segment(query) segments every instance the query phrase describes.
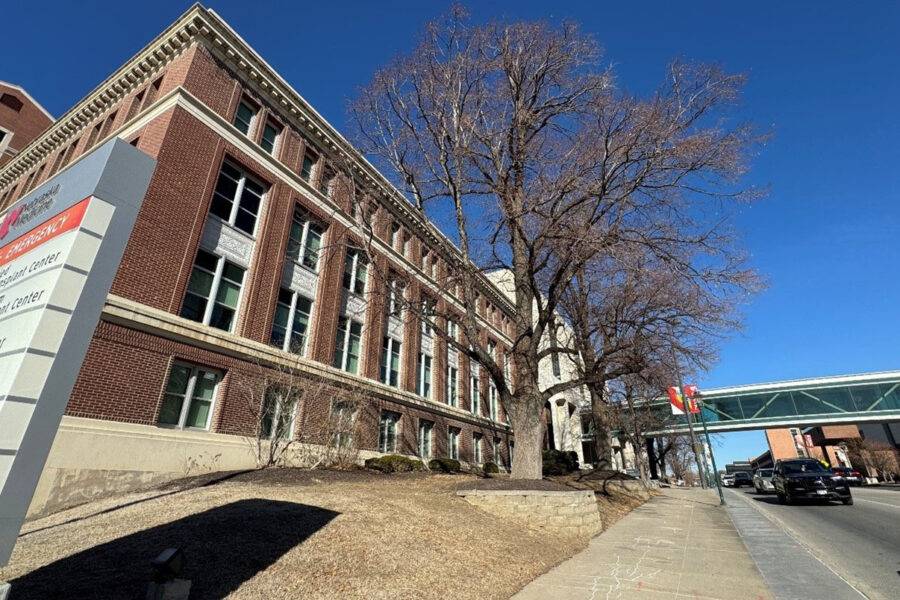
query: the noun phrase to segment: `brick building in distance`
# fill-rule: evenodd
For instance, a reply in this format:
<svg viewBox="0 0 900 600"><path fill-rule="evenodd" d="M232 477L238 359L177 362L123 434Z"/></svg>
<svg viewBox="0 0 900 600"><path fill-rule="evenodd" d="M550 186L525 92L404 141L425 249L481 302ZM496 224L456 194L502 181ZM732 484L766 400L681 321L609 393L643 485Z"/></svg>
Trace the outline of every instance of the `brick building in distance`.
<svg viewBox="0 0 900 600"><path fill-rule="evenodd" d="M15 158L17 154L50 126L54 121L53 117L21 87L0 80L0 168L11 160Z"/></svg>
<svg viewBox="0 0 900 600"><path fill-rule="evenodd" d="M358 390L367 401L353 410L355 444L363 457L394 452L426 458L448 456L473 465L491 461L508 469L515 441L489 378L410 311L395 310L390 295L401 292L409 303L433 305L439 314L462 311L455 282L463 259L454 245L410 206L406 199L214 12L197 4L0 168L0 212L107 140L117 136L157 159L157 166L32 504L33 515L108 491L129 489L193 472L253 467L255 456L246 439L257 427L248 402L248 390L260 390L269 376L289 368L326 385L263 428L271 435L327 431L326 423L349 409L333 399L338 390ZM483 340L502 357L511 343L513 304L486 276L478 276L478 309ZM323 445L352 441L303 435L304 442Z"/></svg>

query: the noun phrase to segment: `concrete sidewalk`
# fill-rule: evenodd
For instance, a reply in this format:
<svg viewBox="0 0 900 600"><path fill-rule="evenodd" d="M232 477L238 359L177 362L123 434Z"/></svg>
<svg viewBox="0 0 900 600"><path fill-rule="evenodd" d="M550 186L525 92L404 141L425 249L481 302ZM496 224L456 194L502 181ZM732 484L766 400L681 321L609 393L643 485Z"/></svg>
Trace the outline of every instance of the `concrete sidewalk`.
<svg viewBox="0 0 900 600"><path fill-rule="evenodd" d="M765 600L774 598L724 508L720 506L715 491L695 489L665 489L663 494L637 509L590 542L588 548L535 580L514 596L512 600L623 600L635 598L650 600L697 598L731 600L735 598Z"/></svg>

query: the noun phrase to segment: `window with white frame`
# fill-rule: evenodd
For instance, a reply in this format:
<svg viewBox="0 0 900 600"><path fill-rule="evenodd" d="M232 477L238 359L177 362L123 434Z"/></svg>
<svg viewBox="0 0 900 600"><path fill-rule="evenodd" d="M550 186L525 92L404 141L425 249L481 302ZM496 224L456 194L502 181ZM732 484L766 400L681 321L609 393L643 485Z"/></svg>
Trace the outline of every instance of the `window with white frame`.
<svg viewBox="0 0 900 600"><path fill-rule="evenodd" d="M508 454L509 464L512 465L514 459L514 455L515 445L513 441L509 441L508 444Z"/></svg>
<svg viewBox="0 0 900 600"><path fill-rule="evenodd" d="M458 325L456 322L448 320L447 323L447 334L448 338L454 341L458 341Z"/></svg>
<svg viewBox="0 0 900 600"><path fill-rule="evenodd" d="M501 459L501 438L495 437L493 440L493 462L498 465L500 465Z"/></svg>
<svg viewBox="0 0 900 600"><path fill-rule="evenodd" d="M281 288L278 295L270 340L270 344L285 351L305 356L313 304L312 300L286 288Z"/></svg>
<svg viewBox="0 0 900 600"><path fill-rule="evenodd" d="M313 271L317 270L319 259L319 253L322 243L325 227L311 218L308 212L297 205L292 219L287 251L288 257Z"/></svg>
<svg viewBox="0 0 900 600"><path fill-rule="evenodd" d="M259 434L262 439L274 439L287 440L293 437L295 419L299 403L299 391L278 385L270 385L265 391L263 404L259 422Z"/></svg>
<svg viewBox="0 0 900 600"><path fill-rule="evenodd" d="M264 194L266 190L264 186L251 178L246 173L226 162L222 165L213 196L210 208L210 214L215 215L236 228L250 235L254 233Z"/></svg>
<svg viewBox="0 0 900 600"><path fill-rule="evenodd" d="M424 298L421 303L421 312L422 334L428 336L433 336L433 322L435 314L435 304L433 300L428 298Z"/></svg>
<svg viewBox="0 0 900 600"><path fill-rule="evenodd" d="M405 290L405 284L401 281L397 279L392 279L388 281L387 288L387 312L389 316L400 316L402 312Z"/></svg>
<svg viewBox="0 0 900 600"><path fill-rule="evenodd" d="M245 100L242 100L238 106L233 125L239 130L246 135L249 135L253 122L258 111L257 108Z"/></svg>
<svg viewBox="0 0 900 600"><path fill-rule="evenodd" d="M194 263L180 316L200 323L231 332L235 322L240 300L245 271L240 267L207 251L199 249Z"/></svg>
<svg viewBox="0 0 900 600"><path fill-rule="evenodd" d="M209 429L218 385L221 377L217 372L196 366L182 363L174 363L170 371L157 422L159 425L184 429Z"/></svg>
<svg viewBox="0 0 900 600"><path fill-rule="evenodd" d="M391 248L398 251L400 250L399 245L401 233L400 225L396 222L392 222L391 226L390 235L390 244Z"/></svg>
<svg viewBox="0 0 900 600"><path fill-rule="evenodd" d="M448 430L448 454L450 459L459 460L459 439L461 430L451 426Z"/></svg>
<svg viewBox="0 0 900 600"><path fill-rule="evenodd" d="M385 411L381 413L379 432L379 452L384 453L395 453L397 450L397 432L400 415L389 411Z"/></svg>
<svg viewBox="0 0 900 600"><path fill-rule="evenodd" d="M421 458L430 459L432 456L432 435L434 423L430 421L420 420L419 422L418 439L418 454Z"/></svg>
<svg viewBox="0 0 900 600"><path fill-rule="evenodd" d="M311 149L307 149L304 155L300 171L301 178L308 183L312 183L316 173L316 169L319 159L319 155Z"/></svg>
<svg viewBox="0 0 900 600"><path fill-rule="evenodd" d="M483 459L482 448L483 436L477 433L473 433L473 462L477 464L481 464Z"/></svg>
<svg viewBox="0 0 900 600"><path fill-rule="evenodd" d="M490 382L488 387L489 395L489 410L490 418L494 421L498 421L498 395L497 390L493 382Z"/></svg>
<svg viewBox="0 0 900 600"><path fill-rule="evenodd" d="M470 389L471 411L474 414L480 414L480 377L477 372L470 376Z"/></svg>
<svg viewBox="0 0 900 600"><path fill-rule="evenodd" d="M487 350L489 355L495 360L496 360L496 350L497 346L495 341L494 343L493 339L488 341Z"/></svg>
<svg viewBox="0 0 900 600"><path fill-rule="evenodd" d="M356 294L363 294L365 290L367 274L367 261L362 250L357 248L348 248L345 258L345 265L343 279L343 287L350 292Z"/></svg>
<svg viewBox="0 0 900 600"><path fill-rule="evenodd" d="M335 367L354 374L358 374L361 348L361 342L362 324L345 317L340 317L338 327L333 365Z"/></svg>
<svg viewBox="0 0 900 600"><path fill-rule="evenodd" d="M334 448L341 449L348 449L352 447L353 439L353 434L355 427L357 412L355 408L351 403L342 401L335 401L332 405L330 418L333 432L333 438L332 443Z"/></svg>
<svg viewBox="0 0 900 600"><path fill-rule="evenodd" d="M401 342L389 336L385 336L383 346L381 365L381 381L385 384L394 387L399 387L399 373L401 357Z"/></svg>
<svg viewBox="0 0 900 600"><path fill-rule="evenodd" d="M324 195L330 198L333 194L336 175L332 170L326 170L323 174L319 181L318 186L319 191Z"/></svg>
<svg viewBox="0 0 900 600"><path fill-rule="evenodd" d="M446 394L447 400L447 404L452 407L458 407L458 369L453 366L447 366L447 389Z"/></svg>
<svg viewBox="0 0 900 600"><path fill-rule="evenodd" d="M264 127L260 142L260 146L268 153L274 155L282 130L280 126L269 120Z"/></svg>
<svg viewBox="0 0 900 600"><path fill-rule="evenodd" d="M431 398L432 357L424 353L419 354L417 373L417 390L419 395L425 398Z"/></svg>
<svg viewBox="0 0 900 600"><path fill-rule="evenodd" d="M404 257L409 258L410 246L410 235L404 232L402 235L402 253Z"/></svg>

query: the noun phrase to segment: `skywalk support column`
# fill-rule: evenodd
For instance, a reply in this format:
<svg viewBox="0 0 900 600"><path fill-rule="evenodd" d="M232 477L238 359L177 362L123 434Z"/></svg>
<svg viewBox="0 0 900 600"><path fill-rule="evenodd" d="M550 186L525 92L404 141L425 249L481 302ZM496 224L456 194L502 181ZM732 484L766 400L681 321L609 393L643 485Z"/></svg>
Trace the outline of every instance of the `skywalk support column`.
<svg viewBox="0 0 900 600"><path fill-rule="evenodd" d="M0 218L0 567L7 564L54 439L152 175L156 161L130 145L116 138L95 150L9 208Z"/></svg>

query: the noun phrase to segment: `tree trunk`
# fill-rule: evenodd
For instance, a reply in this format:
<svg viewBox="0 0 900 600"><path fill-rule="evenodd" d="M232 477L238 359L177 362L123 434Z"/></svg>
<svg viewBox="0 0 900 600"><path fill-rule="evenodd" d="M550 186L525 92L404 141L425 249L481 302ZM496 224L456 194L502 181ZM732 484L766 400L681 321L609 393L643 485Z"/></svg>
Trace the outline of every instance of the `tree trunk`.
<svg viewBox="0 0 900 600"><path fill-rule="evenodd" d="M659 479L659 474L657 468L657 459L655 449L655 443L654 445L655 438L647 438L646 443L648 461L650 472L650 477L653 481Z"/></svg>
<svg viewBox="0 0 900 600"><path fill-rule="evenodd" d="M594 426L594 445L597 459L595 465L595 469L612 469L611 461L612 451L609 434L610 430L610 419L607 407L604 401L602 394L597 391L594 386L589 386L591 397L592 418Z"/></svg>
<svg viewBox="0 0 900 600"><path fill-rule="evenodd" d="M538 480L542 478L542 460L541 453L542 429L540 415L541 409L539 404L535 406L522 406L515 416L509 415L515 436L516 446L510 479Z"/></svg>

